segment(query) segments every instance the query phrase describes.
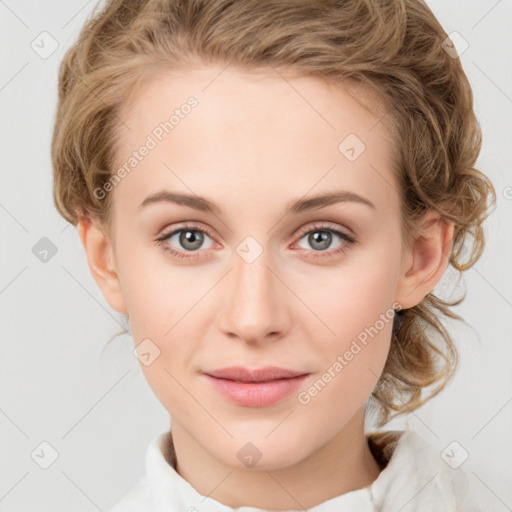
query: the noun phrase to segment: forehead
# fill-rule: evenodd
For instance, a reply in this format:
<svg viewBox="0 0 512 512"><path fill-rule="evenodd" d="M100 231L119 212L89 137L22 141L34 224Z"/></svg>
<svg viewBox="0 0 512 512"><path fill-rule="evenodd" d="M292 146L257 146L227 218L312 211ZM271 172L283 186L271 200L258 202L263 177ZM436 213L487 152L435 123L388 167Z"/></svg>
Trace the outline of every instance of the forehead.
<svg viewBox="0 0 512 512"><path fill-rule="evenodd" d="M139 171L131 174L128 180L142 192L154 191L157 182L182 189L188 184L198 193L223 184L226 193L233 192L239 195L249 186L267 184L269 189L259 191L264 195L279 189L282 197L296 197L305 194L344 184L357 187L361 193L366 192L377 201L384 182L392 183L392 139L386 125L382 122L383 104L366 90L349 83L339 86L312 76L298 76L272 69L247 71L225 66L198 66L193 68L162 72L146 80L123 106L118 114L123 121L116 155L119 165L151 137L156 146L137 165ZM190 98L194 98L196 106L184 108Z"/></svg>
<svg viewBox="0 0 512 512"><path fill-rule="evenodd" d="M213 109L222 109L224 115L216 121L229 122L229 114L234 110L238 111L237 122L244 113L254 114L255 105L268 120L272 119L272 111L276 114L287 113L286 118L293 120L299 116L307 122L312 115L318 117L315 121L323 120L323 128L335 131L339 128L344 129L352 114L356 114L363 126L370 129L383 119L385 111L385 98L377 96L375 92L352 79L335 82L318 76L300 75L299 71L266 67L245 69L229 66L197 64L172 70L160 69L143 75L121 106L118 116L124 121L135 121L139 126L147 121L153 122L157 111L160 118L170 113L189 97L194 96L202 104L200 110L206 114Z"/></svg>

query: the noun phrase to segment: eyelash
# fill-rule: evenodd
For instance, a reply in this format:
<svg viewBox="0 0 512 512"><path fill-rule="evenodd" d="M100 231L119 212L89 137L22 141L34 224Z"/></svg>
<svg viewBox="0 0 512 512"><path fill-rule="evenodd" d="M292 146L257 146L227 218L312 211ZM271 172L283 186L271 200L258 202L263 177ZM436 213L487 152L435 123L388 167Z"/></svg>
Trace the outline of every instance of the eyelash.
<svg viewBox="0 0 512 512"><path fill-rule="evenodd" d="M321 223L309 226L298 233L299 241L308 233L316 231L325 231L333 233L346 242L338 248L330 251L312 251L314 254L307 256L314 259L321 258L331 258L346 251L346 245L352 245L358 242L355 238L327 225ZM200 256L200 250L196 251L179 251L171 247L165 243L172 236L182 231L195 231L204 233L213 239L213 237L208 230L195 224L185 224L167 233L156 239L157 245L161 246L163 250L169 253L173 256L182 259L194 260ZM188 252L191 255L184 255Z"/></svg>

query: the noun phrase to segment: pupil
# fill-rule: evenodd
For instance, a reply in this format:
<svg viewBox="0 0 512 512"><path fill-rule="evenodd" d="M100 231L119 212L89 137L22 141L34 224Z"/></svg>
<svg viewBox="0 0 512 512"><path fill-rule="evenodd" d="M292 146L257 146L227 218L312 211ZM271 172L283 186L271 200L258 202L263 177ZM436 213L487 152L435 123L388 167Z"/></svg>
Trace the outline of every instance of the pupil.
<svg viewBox="0 0 512 512"><path fill-rule="evenodd" d="M202 234L196 231L192 231L183 231L180 237L180 242L182 246L190 250L196 249L200 247L202 243ZM189 245L186 244L191 244L191 248Z"/></svg>
<svg viewBox="0 0 512 512"><path fill-rule="evenodd" d="M325 231L316 231L310 235L311 239L310 242L313 247L315 247L315 244L318 243L320 244L320 247L314 250L318 250L327 248L330 244L330 240L331 234Z"/></svg>

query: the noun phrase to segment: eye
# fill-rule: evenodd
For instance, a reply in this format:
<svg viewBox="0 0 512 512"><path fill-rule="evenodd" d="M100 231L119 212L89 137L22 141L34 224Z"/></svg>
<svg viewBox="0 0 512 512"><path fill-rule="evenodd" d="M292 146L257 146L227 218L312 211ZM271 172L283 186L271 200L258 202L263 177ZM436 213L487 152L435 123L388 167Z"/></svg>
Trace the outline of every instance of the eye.
<svg viewBox="0 0 512 512"><path fill-rule="evenodd" d="M180 258L193 259L201 255L198 254L187 254L185 253L197 252L202 246L206 237L211 238L206 230L196 225L185 225L177 229L173 229L171 232L167 233L156 239L156 241L165 251L170 253L174 256ZM178 249L168 244L174 240L174 243L178 245ZM204 249L211 248L211 245L203 248Z"/></svg>
<svg viewBox="0 0 512 512"><path fill-rule="evenodd" d="M178 227L156 239L157 244L162 246L163 250L175 257L191 260L196 258L201 257L201 249L208 249L212 247L212 243L205 247L203 245L206 237L212 241L212 238L207 230L195 224L187 224ZM338 254L345 252L348 246L357 242L355 238L340 231L329 225L322 224L318 224L313 226L308 226L299 233L300 239L296 244L305 239L308 244L312 247L312 250L302 247L310 254L305 257L317 258L320 257L332 257ZM328 251L326 249L331 246L334 237L344 241L338 248Z"/></svg>
<svg viewBox="0 0 512 512"><path fill-rule="evenodd" d="M313 249L312 253L309 257L315 258L322 257L330 257L345 252L349 245L356 243L355 238L342 232L337 229L335 229L329 225L319 224L320 225L309 226L304 230L299 233L300 238L299 242L304 239ZM326 251L332 244L333 238L337 238L343 241L342 245L337 248L330 251Z"/></svg>

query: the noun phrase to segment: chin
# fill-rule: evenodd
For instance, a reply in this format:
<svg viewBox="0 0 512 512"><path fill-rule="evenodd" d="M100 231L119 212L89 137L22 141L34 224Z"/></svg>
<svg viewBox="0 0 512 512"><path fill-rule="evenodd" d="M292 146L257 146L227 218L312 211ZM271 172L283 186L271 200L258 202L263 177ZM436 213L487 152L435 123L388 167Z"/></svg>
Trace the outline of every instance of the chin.
<svg viewBox="0 0 512 512"><path fill-rule="evenodd" d="M211 453L224 464L238 470L279 470L295 465L308 455L307 447L305 442L308 438L307 432L302 436L295 437L296 430L293 434L284 429L279 435L276 430L266 439L267 431L260 428L254 431L254 436L249 435L237 436L225 443L215 443L216 449ZM232 454L235 456L226 456Z"/></svg>

